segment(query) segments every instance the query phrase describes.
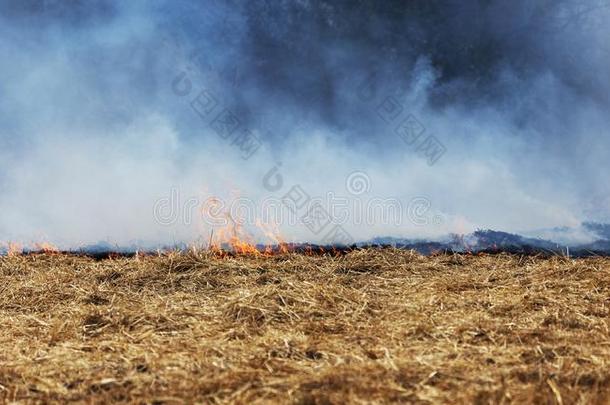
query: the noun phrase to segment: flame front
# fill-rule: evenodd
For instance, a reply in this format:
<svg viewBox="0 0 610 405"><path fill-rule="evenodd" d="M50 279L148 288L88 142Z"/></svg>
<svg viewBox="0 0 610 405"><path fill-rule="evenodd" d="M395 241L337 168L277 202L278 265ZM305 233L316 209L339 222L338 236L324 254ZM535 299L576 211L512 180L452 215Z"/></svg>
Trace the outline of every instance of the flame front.
<svg viewBox="0 0 610 405"><path fill-rule="evenodd" d="M59 253L59 249L54 245L48 242L43 242L39 243L35 243L34 246L34 250L35 250L42 253Z"/></svg>
<svg viewBox="0 0 610 405"><path fill-rule="evenodd" d="M209 246L210 250L221 253L229 251L241 255L271 255L275 253L289 253L288 245L280 233L277 225L264 223L260 220L256 220L256 230L270 243L257 245L255 237L245 229L244 225L234 220L228 212L226 215L226 225L219 228L211 228Z"/></svg>
<svg viewBox="0 0 610 405"><path fill-rule="evenodd" d="M23 253L23 247L21 244L13 242L8 242L7 247L7 252L8 256L12 256L11 257L19 255Z"/></svg>

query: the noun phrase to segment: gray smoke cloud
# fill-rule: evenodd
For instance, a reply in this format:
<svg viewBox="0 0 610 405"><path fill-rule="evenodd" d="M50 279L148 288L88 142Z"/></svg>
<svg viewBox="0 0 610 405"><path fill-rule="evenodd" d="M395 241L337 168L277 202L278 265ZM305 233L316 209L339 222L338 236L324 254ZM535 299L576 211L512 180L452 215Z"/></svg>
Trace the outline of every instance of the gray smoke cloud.
<svg viewBox="0 0 610 405"><path fill-rule="evenodd" d="M69 248L102 240L121 245L206 241L212 226L199 215L212 196L227 202L247 199L255 211L271 198L282 207L279 228L288 240L319 242L330 236L290 219L290 207L281 201L296 185L311 198L331 199L348 208L334 211L324 204L331 220L344 219L342 226L355 241L382 235L432 238L449 232L466 233L480 227L522 232L558 226L574 226L585 220L610 221L610 184L606 178L610 168L610 47L610 4L606 1L384 1L133 1L29 1L0 3L0 241L50 241ZM382 200L386 211L398 207L403 213L400 221L360 218L374 200Z"/></svg>

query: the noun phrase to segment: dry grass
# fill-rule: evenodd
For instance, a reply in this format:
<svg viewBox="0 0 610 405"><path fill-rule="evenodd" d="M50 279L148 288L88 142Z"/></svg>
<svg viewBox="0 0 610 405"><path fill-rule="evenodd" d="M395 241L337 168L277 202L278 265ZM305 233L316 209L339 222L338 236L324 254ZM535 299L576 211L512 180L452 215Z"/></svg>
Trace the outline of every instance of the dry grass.
<svg viewBox="0 0 610 405"><path fill-rule="evenodd" d="M415 253L388 249L356 251L342 257L289 255L261 258L220 258L204 253L96 261L82 257L49 254L0 258L0 401L57 402L219 403L294 402L298 403L393 402L434 403L610 403L610 259L526 258L514 256L421 256Z"/></svg>

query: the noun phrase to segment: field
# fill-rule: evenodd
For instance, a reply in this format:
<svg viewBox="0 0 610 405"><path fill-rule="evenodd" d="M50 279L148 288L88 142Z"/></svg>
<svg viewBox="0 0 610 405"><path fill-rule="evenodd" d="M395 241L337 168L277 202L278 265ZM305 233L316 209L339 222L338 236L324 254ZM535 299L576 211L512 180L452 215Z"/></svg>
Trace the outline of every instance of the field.
<svg viewBox="0 0 610 405"><path fill-rule="evenodd" d="M596 258L581 259L526 257L507 255L440 255L425 257L413 252L388 249L354 251L344 255L285 254L272 256L222 257L204 251L100 260L61 254L34 254L0 258L0 402L179 403L361 403L365 402L605 404L610 403L610 259Z"/></svg>

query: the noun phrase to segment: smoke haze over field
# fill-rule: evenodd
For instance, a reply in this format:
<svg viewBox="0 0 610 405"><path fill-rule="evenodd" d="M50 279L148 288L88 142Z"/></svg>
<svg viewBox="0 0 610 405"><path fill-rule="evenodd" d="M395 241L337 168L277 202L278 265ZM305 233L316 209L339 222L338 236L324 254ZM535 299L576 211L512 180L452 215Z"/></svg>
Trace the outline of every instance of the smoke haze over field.
<svg viewBox="0 0 610 405"><path fill-rule="evenodd" d="M584 221L610 222L610 44L610 2L593 0L347 1L314 0L284 1L0 1L0 241L51 241L67 247L104 240L116 244L189 242L210 234L197 211L212 195L228 201L246 197L258 208L265 199L281 199L297 184L312 198L334 195L347 200L349 215L343 226L356 241L381 236L435 237L449 232L464 233L480 228L522 231L577 225ZM400 221L353 221L371 199L394 200L405 213ZM282 219L280 229L288 240L320 242L324 234ZM216 116L226 110L240 122L231 135ZM400 125L409 118L423 127L416 135ZM354 190L348 179L357 171L365 188ZM439 141L433 157L424 139ZM427 203L409 211L417 201Z"/></svg>

